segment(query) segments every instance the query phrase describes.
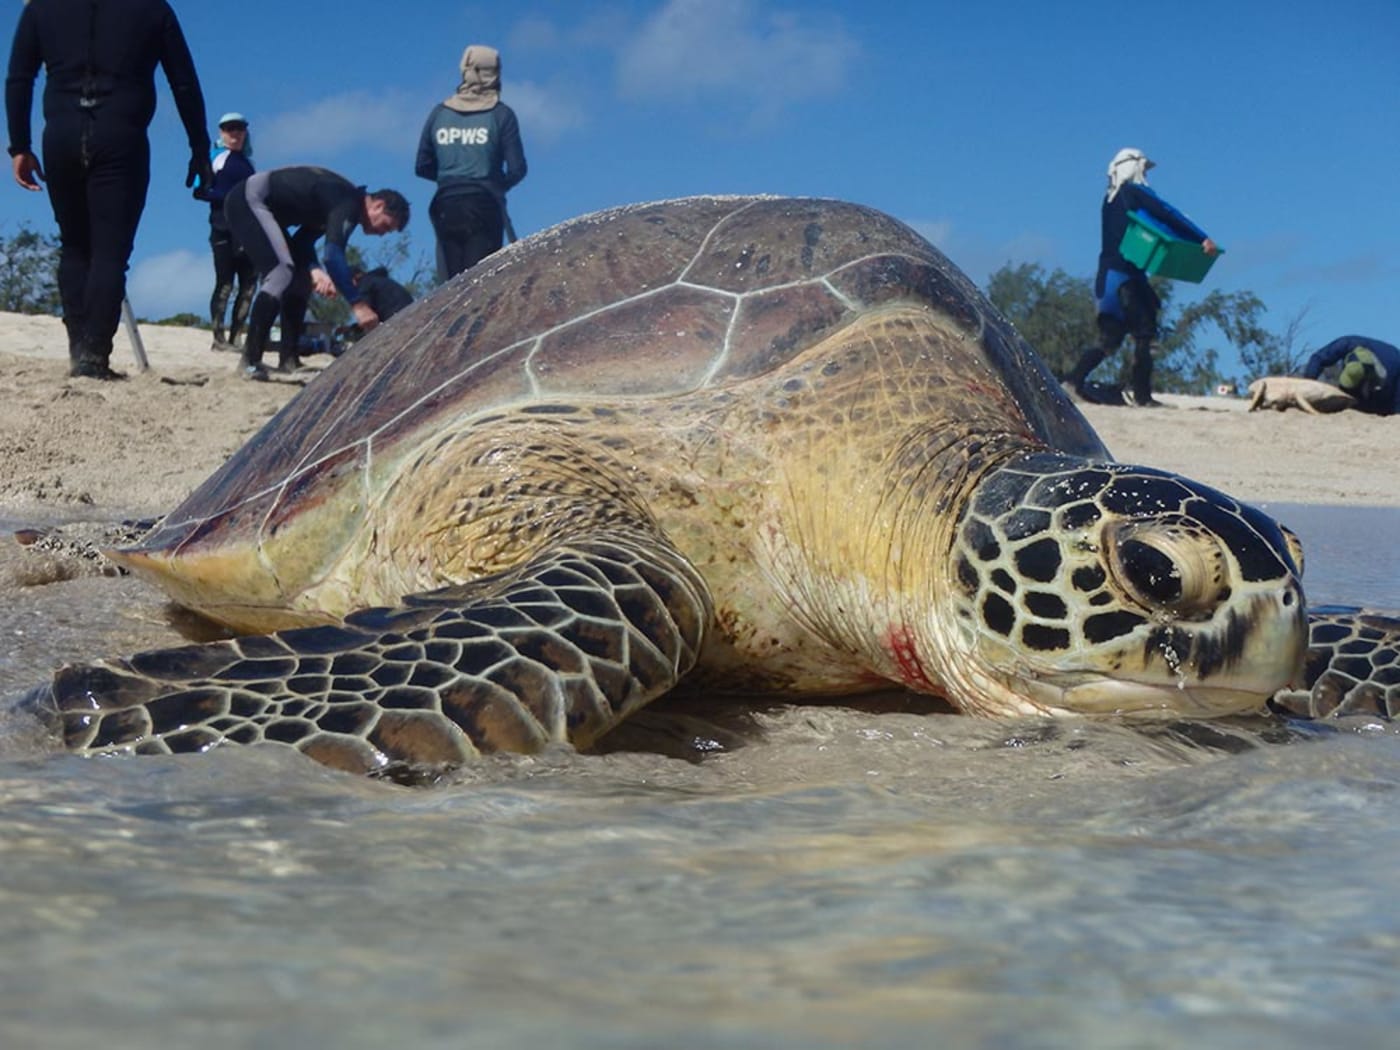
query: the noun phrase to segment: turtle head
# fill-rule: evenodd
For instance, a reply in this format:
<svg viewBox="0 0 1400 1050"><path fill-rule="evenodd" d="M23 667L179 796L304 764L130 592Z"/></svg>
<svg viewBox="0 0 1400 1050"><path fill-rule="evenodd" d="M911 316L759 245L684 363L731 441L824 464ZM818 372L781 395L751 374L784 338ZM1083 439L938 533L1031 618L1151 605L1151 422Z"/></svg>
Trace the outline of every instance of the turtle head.
<svg viewBox="0 0 1400 1050"><path fill-rule="evenodd" d="M1025 454L983 477L956 527L952 557L953 622L944 625L947 661L942 676L969 708L993 714L1039 711L1086 714L1152 712L1180 715L1217 715L1256 709L1273 693L1299 678L1307 644L1301 551L1295 537L1265 514L1208 487L1150 468L1095 462L1052 453Z"/></svg>

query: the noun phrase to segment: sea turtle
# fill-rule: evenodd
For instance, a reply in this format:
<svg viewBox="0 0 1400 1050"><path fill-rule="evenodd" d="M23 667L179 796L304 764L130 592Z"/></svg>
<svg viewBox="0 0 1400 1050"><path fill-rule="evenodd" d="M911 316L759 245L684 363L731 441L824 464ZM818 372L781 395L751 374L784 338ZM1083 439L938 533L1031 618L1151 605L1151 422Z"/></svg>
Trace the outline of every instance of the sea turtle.
<svg viewBox="0 0 1400 1050"><path fill-rule="evenodd" d="M1262 377L1250 383L1248 390L1251 400L1248 410L1271 409L1282 411L1295 406L1310 414L1332 413L1355 407L1357 401L1350 394L1333 385L1320 380L1287 375Z"/></svg>
<svg viewBox="0 0 1400 1050"><path fill-rule="evenodd" d="M142 541L113 555L192 609L246 636L62 669L25 700L78 752L199 752L225 742L279 742L346 770L453 766L487 750L527 751L565 740L585 748L642 706L677 687L790 697L842 696L902 685L981 715L1162 712L1204 717L1254 709L1302 679L1308 633L1296 540L1268 516L1210 488L1158 470L1117 464L1032 350L944 256L902 223L868 208L830 200L704 197L620 208L569 222L516 244L424 299L334 363ZM1380 688L1382 709L1400 706L1393 664Z"/></svg>

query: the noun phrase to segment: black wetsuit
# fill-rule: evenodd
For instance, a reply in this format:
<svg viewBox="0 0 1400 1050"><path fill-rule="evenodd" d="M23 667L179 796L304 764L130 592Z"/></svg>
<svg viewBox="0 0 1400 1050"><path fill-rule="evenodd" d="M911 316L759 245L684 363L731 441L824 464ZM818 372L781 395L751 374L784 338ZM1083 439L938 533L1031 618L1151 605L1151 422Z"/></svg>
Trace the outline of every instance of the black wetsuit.
<svg viewBox="0 0 1400 1050"><path fill-rule="evenodd" d="M314 245L323 235L326 241L324 268L348 305L362 298L353 283L345 251L350 234L361 222L366 189L327 169L307 165L277 169L252 175L231 190L225 200L225 217L233 234L260 274L263 283L254 301L243 356L244 368L258 368L274 322L282 314L282 366L292 364L304 324L311 287L310 271L320 265Z"/></svg>
<svg viewBox="0 0 1400 1050"><path fill-rule="evenodd" d="M428 212L438 238L446 279L456 275L503 246L505 216L505 194L525 177L527 170L517 119L510 107L500 102L487 111L462 113L440 104L433 109L421 133L414 173L437 183L438 187Z"/></svg>
<svg viewBox="0 0 1400 1050"><path fill-rule="evenodd" d="M75 374L105 375L125 291L125 273L148 190L150 151L146 131L156 108L154 70L162 66L187 134L192 156L206 158L210 147L202 94L192 58L175 14L164 0L33 0L21 12L12 48L6 86L6 104L11 156L32 151L31 112L35 80L42 65L45 75L42 162L61 242L58 281Z"/></svg>
<svg viewBox="0 0 1400 1050"><path fill-rule="evenodd" d="M362 274L357 280L357 288L362 298L377 314L382 323L413 303L413 297L409 291L391 277L385 267L378 267Z"/></svg>

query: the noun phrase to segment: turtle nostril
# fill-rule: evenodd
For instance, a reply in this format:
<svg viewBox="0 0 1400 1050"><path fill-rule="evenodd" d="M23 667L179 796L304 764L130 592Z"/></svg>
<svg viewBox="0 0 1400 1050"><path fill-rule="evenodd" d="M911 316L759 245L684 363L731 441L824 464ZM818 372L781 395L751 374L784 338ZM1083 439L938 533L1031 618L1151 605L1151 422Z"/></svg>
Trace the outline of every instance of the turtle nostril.
<svg viewBox="0 0 1400 1050"><path fill-rule="evenodd" d="M1157 604L1171 607L1182 599L1182 572L1169 555L1155 547L1136 539L1126 539L1119 548L1119 563L1127 580L1141 596Z"/></svg>

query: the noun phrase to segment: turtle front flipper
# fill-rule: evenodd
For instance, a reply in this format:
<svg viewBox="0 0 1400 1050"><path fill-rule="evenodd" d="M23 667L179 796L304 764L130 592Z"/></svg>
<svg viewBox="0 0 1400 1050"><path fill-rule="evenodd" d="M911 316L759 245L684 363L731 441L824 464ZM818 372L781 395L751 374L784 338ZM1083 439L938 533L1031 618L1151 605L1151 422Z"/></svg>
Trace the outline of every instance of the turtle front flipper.
<svg viewBox="0 0 1400 1050"><path fill-rule="evenodd" d="M670 690L694 664L713 613L708 591L693 567L663 538L622 533L550 549L510 573L409 597L401 607L360 611L336 626L302 628L208 644L150 651L121 660L65 667L23 701L61 734L65 747L78 752L155 754L203 751L224 743L289 745L328 765L358 772L458 765L485 751L531 752L557 741L585 747L641 706Z"/></svg>
<svg viewBox="0 0 1400 1050"><path fill-rule="evenodd" d="M1367 611L1355 608L1323 607L1309 611L1309 642L1302 688L1280 690L1268 706L1284 716L1311 719L1357 715L1379 716L1388 719L1400 717L1400 614Z"/></svg>

